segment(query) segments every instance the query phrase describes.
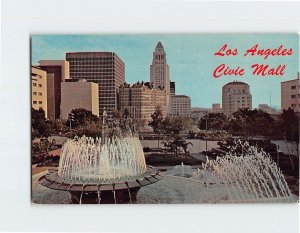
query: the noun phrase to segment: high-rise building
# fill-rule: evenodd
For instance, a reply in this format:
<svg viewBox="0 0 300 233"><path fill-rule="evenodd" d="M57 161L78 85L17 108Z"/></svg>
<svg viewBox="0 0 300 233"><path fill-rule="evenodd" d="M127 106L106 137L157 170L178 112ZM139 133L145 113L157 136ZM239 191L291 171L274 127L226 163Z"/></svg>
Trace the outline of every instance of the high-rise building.
<svg viewBox="0 0 300 233"><path fill-rule="evenodd" d="M99 97L98 84L92 82L88 82L84 79L77 82L61 82L61 119L67 120L70 112L74 109L82 108L91 111L95 115L99 116Z"/></svg>
<svg viewBox="0 0 300 233"><path fill-rule="evenodd" d="M61 118L60 117L61 94L61 82L63 82L67 79L69 79L69 64L67 61L63 60L43 60L39 61L39 67L47 72L47 98L48 106L47 104L48 112L48 118L52 120Z"/></svg>
<svg viewBox="0 0 300 233"><path fill-rule="evenodd" d="M170 112L170 107L171 109L170 102L170 86L169 71L169 67L167 63L166 54L164 50L164 48L161 42L158 42L156 46L154 53L153 51L153 56L152 63L150 67L150 80L153 85L154 89L163 88L166 94L166 106L167 112Z"/></svg>
<svg viewBox="0 0 300 233"><path fill-rule="evenodd" d="M223 86L222 93L222 110L225 115L228 116L235 112L239 109L247 108L252 109L252 96L250 93L250 89L249 85L243 82L237 81L233 81L235 82L230 82Z"/></svg>
<svg viewBox="0 0 300 233"><path fill-rule="evenodd" d="M170 82L170 96L174 96L176 92L175 91L175 82Z"/></svg>
<svg viewBox="0 0 300 233"><path fill-rule="evenodd" d="M152 84L148 82L144 83L145 82L138 82L132 85L124 83L120 86L119 91L119 104L121 110L127 109L129 112L131 117L135 119L145 120L145 122L151 121L151 116L155 110L157 106L161 107L163 115L166 116L165 104L166 100L166 96L165 91L159 88L158 89L154 89Z"/></svg>
<svg viewBox="0 0 300 233"><path fill-rule="evenodd" d="M190 116L191 112L191 101L190 97L189 97L185 95L173 95L171 99L172 103L171 104L171 115L174 116Z"/></svg>
<svg viewBox="0 0 300 233"><path fill-rule="evenodd" d="M43 70L38 67L32 66L31 69L31 75L32 103L32 108L38 110L41 108L43 109L45 113L45 117L48 118L47 109L47 75L46 71Z"/></svg>
<svg viewBox="0 0 300 233"><path fill-rule="evenodd" d="M298 73L298 75L297 79L289 80L290 81L281 82L281 108L284 109L292 108L296 112L300 112L300 73Z"/></svg>
<svg viewBox="0 0 300 233"><path fill-rule="evenodd" d="M70 52L66 54L66 59L70 64L70 77L76 79L85 79L89 82L93 82L99 84L99 108L100 114L105 109L108 115L111 115L118 107L118 90L119 86L125 82L125 67L124 63L115 53L111 52Z"/></svg>

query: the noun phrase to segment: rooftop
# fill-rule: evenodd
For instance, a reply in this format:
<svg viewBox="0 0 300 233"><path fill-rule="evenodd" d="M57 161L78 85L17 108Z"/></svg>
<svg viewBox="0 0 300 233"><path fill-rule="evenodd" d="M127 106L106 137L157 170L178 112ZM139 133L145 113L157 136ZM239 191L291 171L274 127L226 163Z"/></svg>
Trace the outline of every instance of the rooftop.
<svg viewBox="0 0 300 233"><path fill-rule="evenodd" d="M189 96L183 95L175 95L171 98L175 97L179 97L180 99L180 97L185 98L191 98Z"/></svg>
<svg viewBox="0 0 300 233"><path fill-rule="evenodd" d="M139 82L139 81L131 85L127 83L126 82L119 86L122 87L133 88L148 87L150 89L154 89L153 86L154 85L150 82L145 82L143 81ZM163 88L158 87L157 89L163 90Z"/></svg>
<svg viewBox="0 0 300 233"><path fill-rule="evenodd" d="M234 82L230 82L224 85L224 86L231 85L245 85L249 86L247 83L239 81L232 81Z"/></svg>
<svg viewBox="0 0 300 233"><path fill-rule="evenodd" d="M299 81L299 85L300 84L300 80L299 77L295 79L294 79L281 82L282 83L292 82Z"/></svg>
<svg viewBox="0 0 300 233"><path fill-rule="evenodd" d="M159 41L156 46L156 48L163 48L163 46L161 42Z"/></svg>

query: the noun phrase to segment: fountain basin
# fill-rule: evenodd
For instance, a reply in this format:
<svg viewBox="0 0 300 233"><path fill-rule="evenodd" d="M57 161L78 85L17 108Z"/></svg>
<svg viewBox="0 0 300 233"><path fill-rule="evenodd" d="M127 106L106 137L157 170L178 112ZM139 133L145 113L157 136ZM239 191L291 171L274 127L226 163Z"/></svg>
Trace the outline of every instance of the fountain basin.
<svg viewBox="0 0 300 233"><path fill-rule="evenodd" d="M174 176L178 176L188 178L192 177L194 172L191 166L189 165L185 165L182 161L181 165L177 165L173 167L172 171L172 175Z"/></svg>
<svg viewBox="0 0 300 233"><path fill-rule="evenodd" d="M51 169L47 174L42 176L39 180L39 183L43 186L51 189L63 191L68 191L71 195L72 203L77 204L79 203L84 204L94 204L98 203L107 204L119 203L117 204L125 203L129 203L136 200L137 193L141 187L155 183L163 178L162 174L155 168L151 166L147 166L146 172L142 175L136 178L129 180L119 181L110 183L92 182L83 183L79 181L67 181L60 177L57 169Z"/></svg>

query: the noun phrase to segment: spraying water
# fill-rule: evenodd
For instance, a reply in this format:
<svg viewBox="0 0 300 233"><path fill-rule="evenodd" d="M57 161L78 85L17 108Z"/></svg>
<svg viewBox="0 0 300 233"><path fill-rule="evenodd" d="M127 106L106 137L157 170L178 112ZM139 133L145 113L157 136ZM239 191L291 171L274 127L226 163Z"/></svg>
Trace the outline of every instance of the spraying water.
<svg viewBox="0 0 300 233"><path fill-rule="evenodd" d="M292 195L281 171L266 152L254 146L251 146L246 142L237 141L235 146L223 157L219 157L215 160L209 160L203 165L203 169L198 169L193 175L193 179L202 180L207 186L225 187L221 190L226 190L228 198L231 202L258 202L256 201L277 198L283 198L287 202L292 202L291 196ZM237 148L242 148L243 153L238 155Z"/></svg>
<svg viewBox="0 0 300 233"><path fill-rule="evenodd" d="M110 183L128 180L135 179L143 175L147 170L143 150L140 142L137 137L121 137L107 138L103 140L100 138L93 139L93 138L82 136L84 137L67 140L63 147L59 164L58 175L60 177L64 180L69 182L84 183L93 182Z"/></svg>

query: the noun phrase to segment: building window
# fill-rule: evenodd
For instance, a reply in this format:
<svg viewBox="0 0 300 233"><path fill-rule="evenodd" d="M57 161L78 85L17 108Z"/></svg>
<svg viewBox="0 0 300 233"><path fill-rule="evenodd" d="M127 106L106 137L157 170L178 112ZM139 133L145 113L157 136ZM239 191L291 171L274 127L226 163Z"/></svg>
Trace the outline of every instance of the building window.
<svg viewBox="0 0 300 233"><path fill-rule="evenodd" d="M43 93L39 92L39 96L42 96L42 94Z"/></svg>
<svg viewBox="0 0 300 233"><path fill-rule="evenodd" d="M33 104L37 104L37 101L33 101Z"/></svg>
<svg viewBox="0 0 300 233"><path fill-rule="evenodd" d="M36 86L36 83L33 83L33 86Z"/></svg>
<svg viewBox="0 0 300 233"><path fill-rule="evenodd" d="M39 101L39 104L42 104L42 101Z"/></svg>
<svg viewBox="0 0 300 233"><path fill-rule="evenodd" d="M296 86L291 86L291 88L292 90L296 89Z"/></svg>
<svg viewBox="0 0 300 233"><path fill-rule="evenodd" d="M39 87L42 87L42 84L38 84Z"/></svg>
<svg viewBox="0 0 300 233"><path fill-rule="evenodd" d="M292 99L296 98L296 95L291 95L291 97Z"/></svg>
<svg viewBox="0 0 300 233"><path fill-rule="evenodd" d="M37 95L37 92L33 92L33 95Z"/></svg>

